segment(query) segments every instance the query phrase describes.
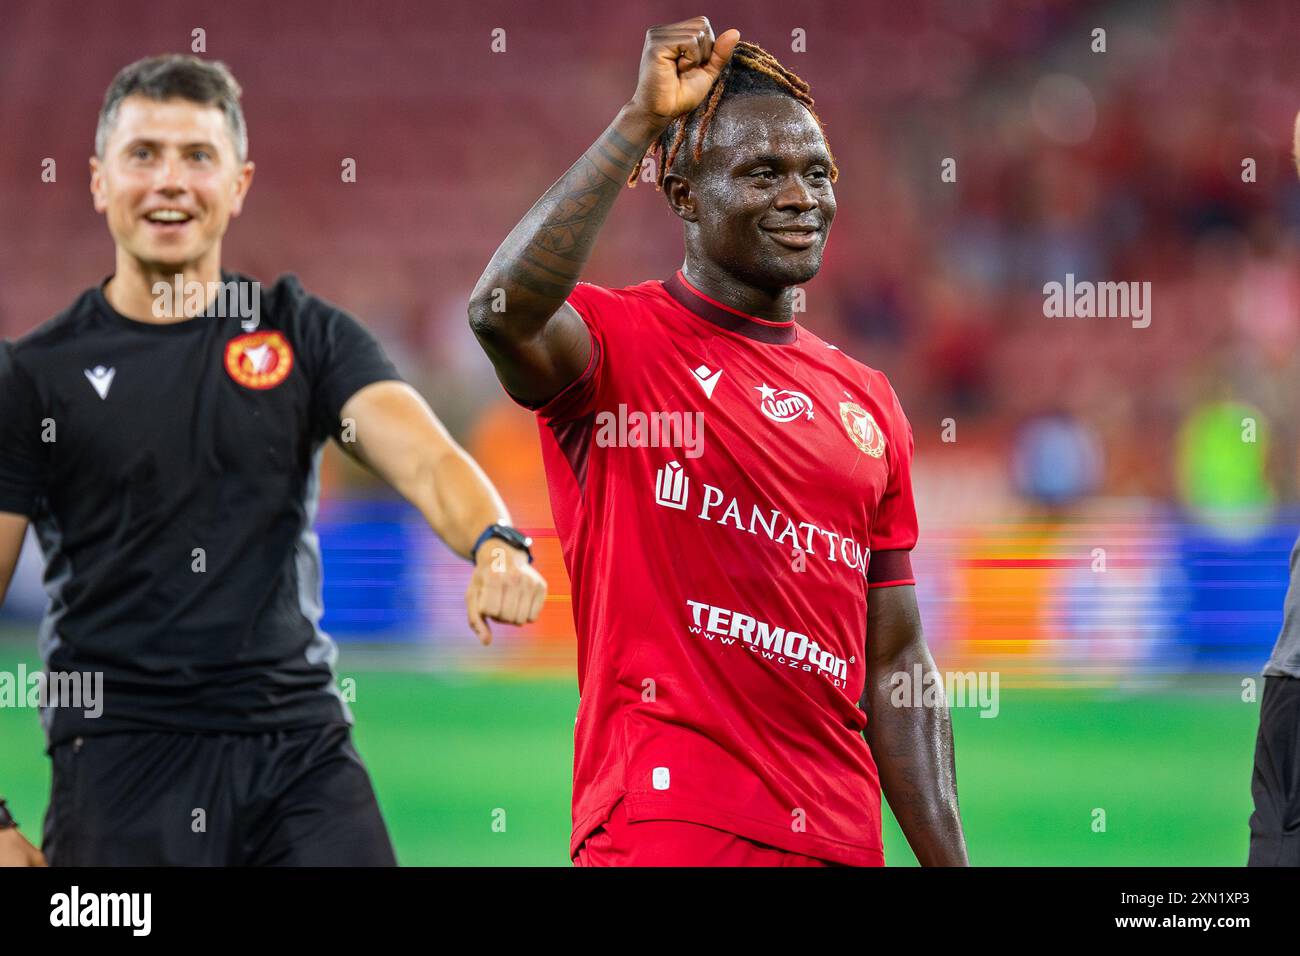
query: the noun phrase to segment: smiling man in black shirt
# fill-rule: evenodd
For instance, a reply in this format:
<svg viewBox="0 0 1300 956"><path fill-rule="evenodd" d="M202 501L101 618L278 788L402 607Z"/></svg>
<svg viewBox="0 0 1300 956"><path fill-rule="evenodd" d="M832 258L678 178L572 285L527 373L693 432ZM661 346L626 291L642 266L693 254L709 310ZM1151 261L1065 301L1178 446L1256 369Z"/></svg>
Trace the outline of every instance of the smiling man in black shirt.
<svg viewBox="0 0 1300 956"><path fill-rule="evenodd" d="M395 858L368 777L350 739L351 716L334 683L335 646L321 630L321 565L314 524L322 449L331 436L411 501L448 545L476 563L466 601L471 626L486 644L489 618L517 625L537 618L546 588L495 490L354 318L308 293L291 275L264 289L250 277L221 270L221 238L241 209L253 177L237 85L224 66L183 55L135 62L120 73L105 96L91 167L91 192L116 242L116 272L58 316L0 352L0 601L30 522L44 550L49 607L38 640L51 687L41 711L54 768L42 849L52 864L392 864ZM0 827L0 863L39 862L40 856L14 827Z"/></svg>

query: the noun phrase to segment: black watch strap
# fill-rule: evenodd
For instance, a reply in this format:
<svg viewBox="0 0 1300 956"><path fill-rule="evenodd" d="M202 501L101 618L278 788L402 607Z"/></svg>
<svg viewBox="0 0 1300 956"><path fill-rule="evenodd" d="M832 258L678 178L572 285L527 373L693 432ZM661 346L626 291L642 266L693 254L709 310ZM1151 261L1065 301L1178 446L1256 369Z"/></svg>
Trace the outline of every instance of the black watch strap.
<svg viewBox="0 0 1300 956"><path fill-rule="evenodd" d="M476 562L478 549L490 538L497 538L516 548L522 550L528 555L529 563L533 563L533 555L531 549L532 539L515 528L507 525L494 524L487 527L479 537L474 546L471 553L471 560Z"/></svg>

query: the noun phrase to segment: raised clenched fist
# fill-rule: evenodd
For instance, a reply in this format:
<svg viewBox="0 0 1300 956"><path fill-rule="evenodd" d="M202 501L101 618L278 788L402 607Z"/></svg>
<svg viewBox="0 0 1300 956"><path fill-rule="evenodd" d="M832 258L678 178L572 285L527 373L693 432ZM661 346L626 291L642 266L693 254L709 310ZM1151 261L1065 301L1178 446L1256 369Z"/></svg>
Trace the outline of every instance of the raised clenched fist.
<svg viewBox="0 0 1300 956"><path fill-rule="evenodd" d="M692 110L702 102L717 77L729 59L740 37L739 30L729 29L715 39L708 18L702 16L672 24L655 26L648 30L643 48L637 85L631 104L663 124Z"/></svg>

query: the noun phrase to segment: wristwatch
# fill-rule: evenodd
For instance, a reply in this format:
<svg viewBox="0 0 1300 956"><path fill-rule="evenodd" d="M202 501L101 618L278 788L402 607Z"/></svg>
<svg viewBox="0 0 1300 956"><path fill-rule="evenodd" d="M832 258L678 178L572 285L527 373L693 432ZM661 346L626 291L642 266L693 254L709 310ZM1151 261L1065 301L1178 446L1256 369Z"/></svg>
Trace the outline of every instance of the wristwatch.
<svg viewBox="0 0 1300 956"><path fill-rule="evenodd" d="M528 556L529 564L533 563L533 555L531 551L532 539L521 532L517 529L507 525L493 524L484 530L475 543L471 551L471 561L476 561L478 550L488 538L497 538L514 547L524 551Z"/></svg>
<svg viewBox="0 0 1300 956"><path fill-rule="evenodd" d="M4 799L0 799L0 831L8 829L17 828L18 824L9 811L7 807Z"/></svg>

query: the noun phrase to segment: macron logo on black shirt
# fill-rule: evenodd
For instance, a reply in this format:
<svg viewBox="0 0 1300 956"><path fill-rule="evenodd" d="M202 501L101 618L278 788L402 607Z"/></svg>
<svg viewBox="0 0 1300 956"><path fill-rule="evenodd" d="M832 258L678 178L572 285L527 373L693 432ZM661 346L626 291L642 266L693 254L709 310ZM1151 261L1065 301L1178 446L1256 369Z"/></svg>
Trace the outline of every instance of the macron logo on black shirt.
<svg viewBox="0 0 1300 956"><path fill-rule="evenodd" d="M106 399L115 375L115 368L106 368L101 365L83 371L101 399Z"/></svg>

